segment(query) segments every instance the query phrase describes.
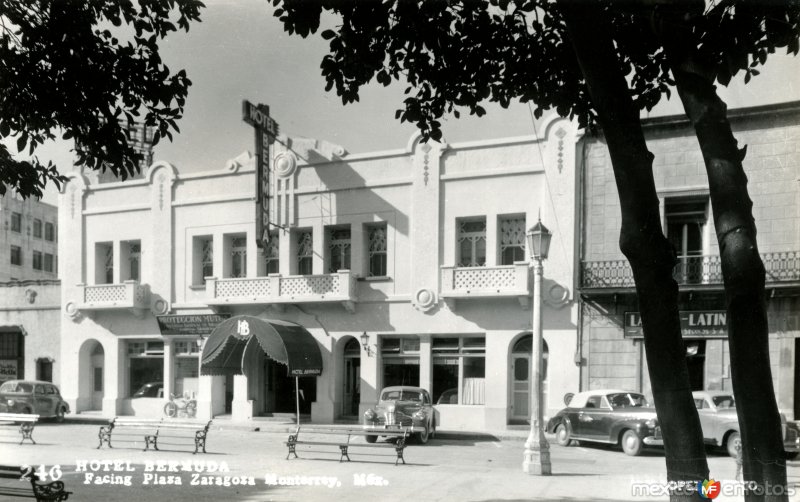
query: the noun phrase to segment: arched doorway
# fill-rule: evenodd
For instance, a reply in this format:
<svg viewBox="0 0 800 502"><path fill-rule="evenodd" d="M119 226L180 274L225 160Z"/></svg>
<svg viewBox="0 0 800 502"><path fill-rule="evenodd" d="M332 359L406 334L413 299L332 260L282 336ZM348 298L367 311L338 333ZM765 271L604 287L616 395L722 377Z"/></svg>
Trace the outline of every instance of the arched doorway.
<svg viewBox="0 0 800 502"><path fill-rule="evenodd" d="M359 413L361 372L360 367L361 363L360 358L361 348L359 342L355 338L351 337L346 343L343 350L343 394L342 409L341 413L343 417L357 417Z"/></svg>
<svg viewBox="0 0 800 502"><path fill-rule="evenodd" d="M511 353L510 390L511 388L511 421L528 421L531 416L531 406L534 390L532 386L532 334L522 335L514 344ZM547 343L543 339L542 358L542 374L543 402L546 407L548 392L548 364L549 352Z"/></svg>
<svg viewBox="0 0 800 502"><path fill-rule="evenodd" d="M79 352L79 377L78 398L76 402L76 412L85 411L102 411L103 405L105 382L104 373L105 369L104 358L104 349L101 343L91 338L83 343Z"/></svg>

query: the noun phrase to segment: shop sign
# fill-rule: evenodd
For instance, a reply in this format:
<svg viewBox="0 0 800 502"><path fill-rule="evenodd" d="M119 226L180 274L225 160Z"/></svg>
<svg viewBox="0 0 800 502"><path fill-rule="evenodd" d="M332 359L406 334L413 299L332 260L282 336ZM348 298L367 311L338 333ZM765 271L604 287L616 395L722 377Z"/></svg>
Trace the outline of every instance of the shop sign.
<svg viewBox="0 0 800 502"><path fill-rule="evenodd" d="M18 378L18 360L0 360L0 383L10 380L14 380Z"/></svg>
<svg viewBox="0 0 800 502"><path fill-rule="evenodd" d="M710 310L706 311L679 311L681 332L684 338L723 338L727 337L727 313L723 310ZM639 312L626 312L624 322L624 338L643 338L643 333L641 320L641 316Z"/></svg>
<svg viewBox="0 0 800 502"><path fill-rule="evenodd" d="M208 335L222 322L231 316L228 314L203 314L201 315L167 315L157 316L158 325L162 335Z"/></svg>

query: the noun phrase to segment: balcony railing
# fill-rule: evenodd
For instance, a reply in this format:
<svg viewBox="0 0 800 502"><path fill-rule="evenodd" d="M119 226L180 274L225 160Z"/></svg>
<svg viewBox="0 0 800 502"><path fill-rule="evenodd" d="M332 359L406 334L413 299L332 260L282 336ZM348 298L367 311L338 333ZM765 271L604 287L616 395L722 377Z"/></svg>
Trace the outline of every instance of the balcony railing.
<svg viewBox="0 0 800 502"><path fill-rule="evenodd" d="M527 305L530 294L529 281L529 270L527 262L519 262L509 266L479 267L460 268L451 266L441 267L441 297L446 298L469 298L518 297L523 305Z"/></svg>
<svg viewBox="0 0 800 502"><path fill-rule="evenodd" d="M581 284L583 288L619 288L634 287L633 275L627 260L582 262L582 276ZM720 256L709 256L685 257L679 258L679 262L673 271L673 276L679 285L708 285L723 284ZM800 281L800 251L762 253L761 257L766 270L766 283L775 283L793 281Z"/></svg>
<svg viewBox="0 0 800 502"><path fill-rule="evenodd" d="M228 305L306 303L333 302L342 302L349 312L353 312L356 299L356 275L348 270L340 270L335 273L318 275L289 276L271 275L267 277L247 278L228 278L222 279L206 278L207 303L213 306Z"/></svg>
<svg viewBox="0 0 800 502"><path fill-rule="evenodd" d="M139 314L149 307L149 293L148 288L137 281L129 280L119 284L109 284L91 285L79 284L81 301L77 302L76 308L81 311L89 311L123 309L130 309Z"/></svg>

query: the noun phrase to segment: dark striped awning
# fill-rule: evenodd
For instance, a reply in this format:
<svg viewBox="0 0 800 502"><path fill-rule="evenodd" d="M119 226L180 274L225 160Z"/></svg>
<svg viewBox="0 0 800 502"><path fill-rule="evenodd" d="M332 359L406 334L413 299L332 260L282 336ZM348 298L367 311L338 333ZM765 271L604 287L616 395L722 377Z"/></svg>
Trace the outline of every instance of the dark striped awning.
<svg viewBox="0 0 800 502"><path fill-rule="evenodd" d="M247 348L257 343L269 359L287 365L289 377L319 376L322 371L322 359L319 347L313 336L303 326L286 321L265 319L243 315L229 318L217 326L206 341L202 352L201 375L243 374L243 358Z"/></svg>

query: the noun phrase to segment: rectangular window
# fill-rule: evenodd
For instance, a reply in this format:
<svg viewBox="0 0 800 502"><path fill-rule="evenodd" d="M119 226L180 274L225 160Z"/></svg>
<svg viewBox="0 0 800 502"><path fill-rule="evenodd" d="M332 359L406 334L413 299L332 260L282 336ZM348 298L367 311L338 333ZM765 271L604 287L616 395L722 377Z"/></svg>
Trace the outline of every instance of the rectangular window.
<svg viewBox="0 0 800 502"><path fill-rule="evenodd" d="M269 232L269 241L265 250L264 249L265 271L266 274L277 274L280 272L279 261L280 248L279 243L279 236L278 232Z"/></svg>
<svg viewBox="0 0 800 502"><path fill-rule="evenodd" d="M368 247L367 251L368 267L368 277L383 277L387 276L387 227L385 223L367 225Z"/></svg>
<svg viewBox="0 0 800 502"><path fill-rule="evenodd" d="M41 252L39 251L33 251L32 254L32 268L36 270L42 270L43 268L43 256Z"/></svg>
<svg viewBox="0 0 800 502"><path fill-rule="evenodd" d="M54 272L54 257L52 254L46 253L44 255L44 271L49 272Z"/></svg>
<svg viewBox="0 0 800 502"><path fill-rule="evenodd" d="M349 270L351 265L351 232L349 227L331 227L327 229L328 247L328 269L329 273L334 273L340 270Z"/></svg>
<svg viewBox="0 0 800 502"><path fill-rule="evenodd" d="M95 247L94 284L112 284L114 280L114 257L113 246L111 242L105 242L101 243L95 243Z"/></svg>
<svg viewBox="0 0 800 502"><path fill-rule="evenodd" d="M128 249L128 279L138 281L140 280L141 261L141 245L139 241L135 241L127 243Z"/></svg>
<svg viewBox="0 0 800 502"><path fill-rule="evenodd" d="M242 237L237 238L233 238L231 242L231 273L230 277L235 278L244 278L247 274L247 253L246 238Z"/></svg>
<svg viewBox="0 0 800 502"><path fill-rule="evenodd" d="M480 405L485 404L485 337L433 337L432 342L433 370L433 384L432 393L434 404L440 404Z"/></svg>
<svg viewBox="0 0 800 502"><path fill-rule="evenodd" d="M54 241L55 239L55 227L53 223L51 223L47 222L46 224L45 222L44 232L45 240L50 241Z"/></svg>
<svg viewBox="0 0 800 502"><path fill-rule="evenodd" d="M11 212L11 231L19 233L21 232L21 228L22 214L15 212Z"/></svg>
<svg viewBox="0 0 800 502"><path fill-rule="evenodd" d="M38 359L36 362L36 376L37 380L51 382L53 381L52 372L52 367L53 365L51 359Z"/></svg>
<svg viewBox="0 0 800 502"><path fill-rule="evenodd" d="M192 238L192 285L204 285L207 277L214 277L213 256L213 236L196 236Z"/></svg>
<svg viewBox="0 0 800 502"><path fill-rule="evenodd" d="M680 284L692 284L701 282L704 274L703 265L703 232L707 219L707 197L678 197L665 199L665 214L667 233L667 237L676 250L679 263L674 272L676 281Z"/></svg>
<svg viewBox="0 0 800 502"><path fill-rule="evenodd" d="M519 216L505 216L500 218L498 227L500 247L500 257L501 265L512 265L516 262L521 261L528 261L525 255L526 241L526 228L525 215Z"/></svg>
<svg viewBox="0 0 800 502"><path fill-rule="evenodd" d="M33 224L33 237L41 239L42 237L42 220L38 219L34 219Z"/></svg>
<svg viewBox="0 0 800 502"><path fill-rule="evenodd" d="M297 275L311 275L313 272L313 235L311 231L299 231L297 234Z"/></svg>
<svg viewBox="0 0 800 502"><path fill-rule="evenodd" d="M481 267L486 265L486 218L457 219L458 241L458 267Z"/></svg>
<svg viewBox="0 0 800 502"><path fill-rule="evenodd" d="M383 371L383 387L401 385L418 386L420 381L419 338L415 337L381 337L381 348Z"/></svg>
<svg viewBox="0 0 800 502"><path fill-rule="evenodd" d="M130 363L129 368L129 395L133 395L137 390L147 383L163 383L164 351L164 341L132 341L127 343L127 351Z"/></svg>
<svg viewBox="0 0 800 502"><path fill-rule="evenodd" d="M12 245L10 247L10 263L13 265L22 266L22 252L21 247Z"/></svg>

